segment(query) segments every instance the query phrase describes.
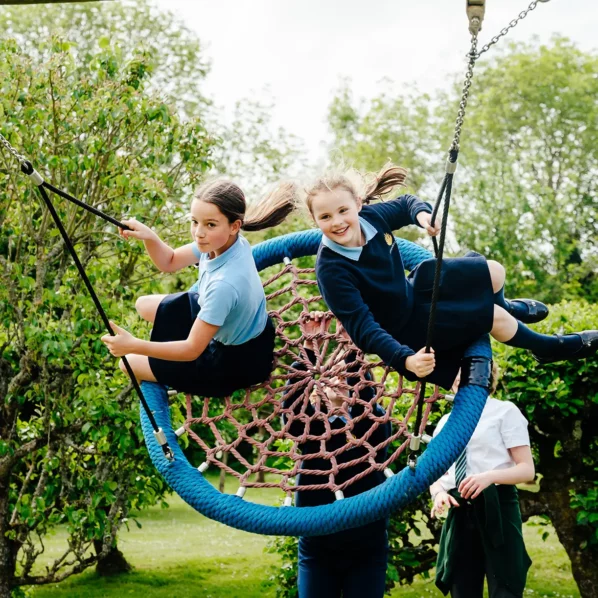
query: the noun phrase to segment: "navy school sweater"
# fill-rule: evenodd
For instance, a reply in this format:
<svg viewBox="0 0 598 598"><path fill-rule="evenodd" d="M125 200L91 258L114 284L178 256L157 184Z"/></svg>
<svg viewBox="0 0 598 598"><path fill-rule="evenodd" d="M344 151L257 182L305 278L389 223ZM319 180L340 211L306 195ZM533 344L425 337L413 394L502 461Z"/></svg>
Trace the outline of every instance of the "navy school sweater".
<svg viewBox="0 0 598 598"><path fill-rule="evenodd" d="M392 232L407 225L417 224L416 215L423 211L432 213L432 206L411 195L403 195L396 199L364 206L360 213L361 217L375 227L377 233L362 249L359 259L355 261L338 253L322 244L318 252L316 266L317 281L323 297L330 309L342 323L353 341L362 351L379 355L384 362L402 374L406 374L405 359L415 353L411 348L398 342L394 337L407 322L413 307L413 291L405 276L405 270L400 253Z"/></svg>

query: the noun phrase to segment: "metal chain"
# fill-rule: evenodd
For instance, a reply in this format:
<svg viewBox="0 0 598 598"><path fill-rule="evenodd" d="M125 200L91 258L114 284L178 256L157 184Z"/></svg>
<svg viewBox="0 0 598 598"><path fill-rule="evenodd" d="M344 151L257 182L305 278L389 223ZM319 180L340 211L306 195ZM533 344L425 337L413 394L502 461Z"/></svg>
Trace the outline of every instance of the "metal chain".
<svg viewBox="0 0 598 598"><path fill-rule="evenodd" d="M487 51L503 37L531 12L536 8L539 2L547 2L551 0L533 0L526 10L519 13L518 17L509 22L508 26L505 27L485 45L482 48L475 58L478 58Z"/></svg>
<svg viewBox="0 0 598 598"><path fill-rule="evenodd" d="M14 148L4 136L0 132L0 142L11 155L18 160L21 165L27 162L27 159Z"/></svg>
<svg viewBox="0 0 598 598"><path fill-rule="evenodd" d="M478 56L477 49L477 34L473 33L471 39L471 46L470 51L467 56L469 60L463 87L462 95L456 120L454 136L450 149L458 151L461 131L464 121L465 113L467 105L469 93L472 84L474 67Z"/></svg>

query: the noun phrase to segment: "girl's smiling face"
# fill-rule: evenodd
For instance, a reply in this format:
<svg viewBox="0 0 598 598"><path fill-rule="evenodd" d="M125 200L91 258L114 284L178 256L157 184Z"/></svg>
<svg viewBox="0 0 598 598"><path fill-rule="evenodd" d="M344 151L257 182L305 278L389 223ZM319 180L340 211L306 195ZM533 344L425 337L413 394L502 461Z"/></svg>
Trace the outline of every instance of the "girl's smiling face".
<svg viewBox="0 0 598 598"><path fill-rule="evenodd" d="M214 257L219 255L225 251L233 244L240 229L241 223L240 219L231 223L215 204L197 199L192 200L190 216L191 218L191 234L201 253L211 253Z"/></svg>
<svg viewBox="0 0 598 598"><path fill-rule="evenodd" d="M321 191L312 197L310 207L311 213L317 226L326 237L342 246L349 247L357 247L363 245L362 233L359 221L359 212L362 206L361 200L355 198L352 193L341 187L331 191Z"/></svg>

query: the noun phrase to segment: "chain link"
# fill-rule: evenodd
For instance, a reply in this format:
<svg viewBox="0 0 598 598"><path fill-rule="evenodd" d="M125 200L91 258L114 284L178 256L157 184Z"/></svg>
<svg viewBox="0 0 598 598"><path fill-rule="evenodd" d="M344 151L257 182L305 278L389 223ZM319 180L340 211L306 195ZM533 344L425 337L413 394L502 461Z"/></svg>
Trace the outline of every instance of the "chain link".
<svg viewBox="0 0 598 598"><path fill-rule="evenodd" d="M0 132L0 142L4 147L14 158L18 160L21 165L27 162L27 159L14 148L4 136Z"/></svg>
<svg viewBox="0 0 598 598"><path fill-rule="evenodd" d="M469 60L462 92L462 97L460 103L455 125L455 129L453 141L450 150L459 150L459 144L461 132L464 121L465 113L468 101L469 92L472 84L474 67L478 56L477 49L477 34L473 33L471 39L471 46L469 54L467 55Z"/></svg>
<svg viewBox="0 0 598 598"><path fill-rule="evenodd" d="M478 53L477 48L477 33L472 33L470 51L467 55L468 63L458 114L456 120L454 137L450 149L458 151L461 133L470 90L472 83L474 67L477 59L494 45L532 11L536 8L539 2L547 2L551 0L533 0L530 4L527 9L519 13L518 17L514 19L485 45L482 48Z"/></svg>
<svg viewBox="0 0 598 598"><path fill-rule="evenodd" d="M514 19L495 36L488 43L484 45L475 58L478 58L487 51L503 37L531 12L536 8L539 2L546 2L550 0L533 0L526 10L520 12L518 16Z"/></svg>

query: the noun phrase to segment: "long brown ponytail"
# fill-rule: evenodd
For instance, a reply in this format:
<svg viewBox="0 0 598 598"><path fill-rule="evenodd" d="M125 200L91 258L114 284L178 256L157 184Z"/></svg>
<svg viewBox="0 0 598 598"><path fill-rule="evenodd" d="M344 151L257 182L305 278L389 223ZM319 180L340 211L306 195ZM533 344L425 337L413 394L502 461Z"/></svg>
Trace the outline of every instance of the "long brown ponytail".
<svg viewBox="0 0 598 598"><path fill-rule="evenodd" d="M207 182L200 186L194 195L194 199L214 204L227 218L231 223L239 219L242 223L241 229L248 231L256 231L272 227L282 223L295 208L295 185L291 183L282 183L255 206L250 206L248 211L245 195L239 186L232 182L224 179L217 179Z"/></svg>

